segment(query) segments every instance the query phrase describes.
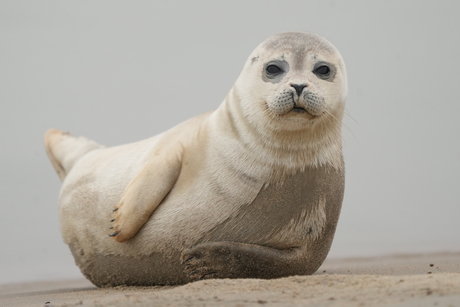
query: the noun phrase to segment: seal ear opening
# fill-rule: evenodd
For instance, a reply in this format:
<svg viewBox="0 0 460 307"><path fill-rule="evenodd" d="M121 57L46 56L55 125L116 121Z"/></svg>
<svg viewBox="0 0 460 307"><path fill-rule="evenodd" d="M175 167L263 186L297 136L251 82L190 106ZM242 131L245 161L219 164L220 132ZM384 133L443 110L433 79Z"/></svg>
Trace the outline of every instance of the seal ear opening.
<svg viewBox="0 0 460 307"><path fill-rule="evenodd" d="M61 181L63 181L68 173L76 162L87 153L95 149L102 148L105 146L100 145L93 141L83 137L76 138L68 132L64 132L56 129L49 129L44 136L44 142L46 151L49 158Z"/></svg>

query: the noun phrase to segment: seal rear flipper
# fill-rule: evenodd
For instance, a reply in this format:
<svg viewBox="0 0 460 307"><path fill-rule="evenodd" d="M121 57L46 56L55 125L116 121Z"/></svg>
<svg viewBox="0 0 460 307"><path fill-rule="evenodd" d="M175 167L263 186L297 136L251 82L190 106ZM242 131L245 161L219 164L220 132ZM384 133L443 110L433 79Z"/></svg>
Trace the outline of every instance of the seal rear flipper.
<svg viewBox="0 0 460 307"><path fill-rule="evenodd" d="M157 207L163 200L175 184L180 173L182 161L182 149L172 145L173 150L165 150L161 153L155 154L147 164L127 186L119 202L113 210L113 219L110 221L114 223L112 227L113 231L109 236L114 238L118 242L122 243L135 235L146 222Z"/></svg>
<svg viewBox="0 0 460 307"><path fill-rule="evenodd" d="M59 177L63 181L76 162L87 153L93 150L106 147L84 137L75 137L69 133L54 129L50 129L45 133L44 140L45 148L48 156Z"/></svg>
<svg viewBox="0 0 460 307"><path fill-rule="evenodd" d="M197 280L215 278L262 278L264 279L277 278L294 275L305 275L314 273L318 267L310 267L306 260L305 253L305 247L295 247L287 249L277 249L265 246L250 244L224 241L222 242L210 242L202 243L190 249L183 251L181 257L182 264L185 264L185 272L192 281Z"/></svg>

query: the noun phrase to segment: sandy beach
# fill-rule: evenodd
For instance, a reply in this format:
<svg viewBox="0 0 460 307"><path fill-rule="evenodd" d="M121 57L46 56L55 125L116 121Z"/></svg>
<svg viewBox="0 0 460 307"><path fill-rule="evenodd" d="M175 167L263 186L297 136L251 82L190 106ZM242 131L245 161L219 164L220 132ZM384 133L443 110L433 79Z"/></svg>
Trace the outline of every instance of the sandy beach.
<svg viewBox="0 0 460 307"><path fill-rule="evenodd" d="M0 285L0 306L265 306L460 306L460 252L446 253L399 255L363 258L328 259L313 276L295 276L273 280L241 279L206 280L175 287L136 287L96 288L86 279Z"/></svg>

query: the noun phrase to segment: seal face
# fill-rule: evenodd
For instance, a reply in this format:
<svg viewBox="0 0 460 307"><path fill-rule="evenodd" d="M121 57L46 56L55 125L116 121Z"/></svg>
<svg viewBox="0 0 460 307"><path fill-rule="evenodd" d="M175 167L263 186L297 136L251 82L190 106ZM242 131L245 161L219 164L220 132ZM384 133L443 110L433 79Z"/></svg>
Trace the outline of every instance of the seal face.
<svg viewBox="0 0 460 307"><path fill-rule="evenodd" d="M82 137L78 138L58 130L49 130L45 136L45 147L52 163L63 182L60 198L61 232L83 274L98 286L178 284L205 278L272 278L298 274L311 274L321 265L330 248L341 208L344 188L344 173L341 139L341 127L347 88L346 73L342 58L334 46L319 36L307 33L289 32L275 35L262 42L251 54L236 82L218 109L193 118L161 134L140 142L108 148Z"/></svg>
<svg viewBox="0 0 460 307"><path fill-rule="evenodd" d="M288 75L290 67L288 62L284 60L272 60L265 64L262 77L265 82L275 83L282 83L273 96L267 98L267 107L276 114L281 115L291 112L301 113L306 112L313 116L320 116L325 110L326 104L320 91L314 83L309 84L299 78L296 82L291 80ZM320 62L315 64L315 66L312 71L318 78L329 81L333 80L332 65L324 62ZM300 72L306 69L299 64L295 66L300 66ZM282 59L286 56L283 52ZM282 79L285 79L284 84Z"/></svg>
<svg viewBox="0 0 460 307"><path fill-rule="evenodd" d="M347 89L344 64L337 50L323 38L315 35L302 33L282 33L271 37L258 46L251 56L243 71L243 81L252 86L258 84L257 88L252 91L247 87L244 91L250 94L251 101L258 102L260 109L254 110L247 109L248 114L255 113L267 113L273 117L280 119L280 125L271 122L271 127L277 129L302 130L320 121L318 118L325 113L341 118ZM257 78L261 78L263 82L256 82Z"/></svg>

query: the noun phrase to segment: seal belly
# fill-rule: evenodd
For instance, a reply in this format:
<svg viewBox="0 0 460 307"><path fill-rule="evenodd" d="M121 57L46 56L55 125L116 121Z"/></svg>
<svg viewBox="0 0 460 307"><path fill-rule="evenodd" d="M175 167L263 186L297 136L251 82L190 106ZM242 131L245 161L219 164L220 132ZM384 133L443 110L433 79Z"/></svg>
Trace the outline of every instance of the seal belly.
<svg viewBox="0 0 460 307"><path fill-rule="evenodd" d="M329 167L310 168L289 177L282 181L273 183L261 189L259 193L252 203L240 207L238 211L214 228L204 237L198 243L210 241L215 242L222 241L241 242L283 249L302 246L309 242L317 241L330 226L336 224L339 216L344 190L344 173Z"/></svg>
<svg viewBox="0 0 460 307"><path fill-rule="evenodd" d="M324 260L330 248L340 212L344 187L344 173L329 167L319 167L300 172L280 182L273 183L262 189L253 201L240 207L204 234L194 243L190 242L198 233L197 229L188 230L178 224L180 238L157 239L160 233L147 230L159 222L155 216L137 236L122 246L139 251L141 245L145 251L150 249L151 253L118 253L96 250L84 251L82 245L68 244L83 274L97 286L135 285L139 286L181 284L189 281L180 262L182 249L208 242L234 242L264 246L280 250L295 248L304 248L296 274L313 274ZM192 217L196 215L194 210L189 210ZM213 203L207 203L206 206L213 207ZM195 223L190 223L189 227L194 228Z"/></svg>
<svg viewBox="0 0 460 307"><path fill-rule="evenodd" d="M183 268L180 264L179 258L179 254L173 259L161 253L155 253L148 255L135 256L98 253L85 253L81 247L73 244L68 245L82 273L94 284L99 287L110 287L123 285L130 286L174 285L188 282L187 276L183 273Z"/></svg>

